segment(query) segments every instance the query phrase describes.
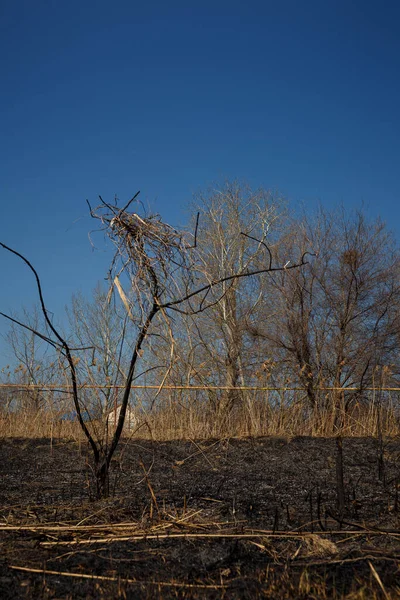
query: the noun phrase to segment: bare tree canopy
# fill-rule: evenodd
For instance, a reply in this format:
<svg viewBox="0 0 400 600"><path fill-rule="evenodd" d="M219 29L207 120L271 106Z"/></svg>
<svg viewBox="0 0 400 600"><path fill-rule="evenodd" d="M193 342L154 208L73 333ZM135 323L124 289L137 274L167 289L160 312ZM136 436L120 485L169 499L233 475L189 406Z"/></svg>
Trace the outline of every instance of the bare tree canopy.
<svg viewBox="0 0 400 600"><path fill-rule="evenodd" d="M362 211L347 212L342 208L330 214L321 209L314 218L306 217L294 223L282 248L283 255L306 248L312 250L315 256L304 269L290 272L285 278L278 274L271 279L275 292L271 289L268 298L273 301L276 318L273 322L253 324L251 333L264 338L282 369L287 371L289 380L303 384L311 405L316 407L321 400L320 387L356 387L358 392L347 392L345 400L346 407L353 399L362 397L362 389L376 382L396 376L398 361L398 319L400 294L399 271L399 253L391 235L379 220L369 222Z"/></svg>
<svg viewBox="0 0 400 600"><path fill-rule="evenodd" d="M124 387L116 429L111 439L105 438L98 439L83 418L83 404L79 389L77 362L68 341L57 331L49 317L43 296L39 275L27 258L2 243L3 248L16 255L29 267L35 276L42 312L52 336L47 341L57 347L66 360L71 380L74 403L79 422L93 450L98 496L108 495L110 463L120 440L127 412L132 383L136 372L137 365L143 354L142 348L151 333L151 328L162 320L169 331L172 347L174 343L170 322L170 311L193 315L202 313L222 300L239 280L266 273L273 273L294 269L306 264L306 251L302 254L297 263L282 266L273 264L271 251L263 238L258 240L253 236L253 240L267 252L266 262L253 269L252 261L248 258L228 272L214 274L204 280L204 272L200 268L202 264L196 227L192 234L178 230L163 222L158 215L147 216L129 209L134 201L140 209L136 194L122 209L115 203L110 205L101 198L98 206L90 211L92 217L100 221L102 229L112 242L115 248L109 271L110 284L110 298L116 289L126 310L126 314L133 324L135 331L127 366L122 371L124 375ZM120 282L121 277L125 278L126 292ZM252 235L247 231L240 233L244 237ZM34 333L46 339L38 330Z"/></svg>

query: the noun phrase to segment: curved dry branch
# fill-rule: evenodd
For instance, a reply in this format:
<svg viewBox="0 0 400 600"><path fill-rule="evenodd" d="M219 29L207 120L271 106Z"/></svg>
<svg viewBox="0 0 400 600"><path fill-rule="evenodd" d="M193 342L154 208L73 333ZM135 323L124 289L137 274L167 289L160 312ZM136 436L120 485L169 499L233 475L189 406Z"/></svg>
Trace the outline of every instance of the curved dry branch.
<svg viewBox="0 0 400 600"><path fill-rule="evenodd" d="M34 329L12 317L0 311L0 315L14 323L25 329L29 331L56 349L58 349L63 346L58 342L55 341Z"/></svg>
<svg viewBox="0 0 400 600"><path fill-rule="evenodd" d="M29 260L25 258L22 254L0 242L1 247L20 258L29 268L35 276L41 309L44 317L50 329L58 340L65 353L70 369L74 404L75 408L81 428L88 440L92 448L96 460L99 460L99 451L96 443L86 425L83 419L79 400L77 378L76 370L73 358L71 353L71 349L68 344L59 333L49 319L43 296L40 279L37 272Z"/></svg>
<svg viewBox="0 0 400 600"><path fill-rule="evenodd" d="M184 302L225 282L231 281L242 278L254 276L267 273L280 272L298 268L309 263L303 259L310 252L305 252L302 257L300 262L292 265L287 265L280 267L268 267L251 271L248 270L224 277L216 279L209 283L189 293L183 297L161 304L160 308L166 309L170 308L172 309L176 306Z"/></svg>

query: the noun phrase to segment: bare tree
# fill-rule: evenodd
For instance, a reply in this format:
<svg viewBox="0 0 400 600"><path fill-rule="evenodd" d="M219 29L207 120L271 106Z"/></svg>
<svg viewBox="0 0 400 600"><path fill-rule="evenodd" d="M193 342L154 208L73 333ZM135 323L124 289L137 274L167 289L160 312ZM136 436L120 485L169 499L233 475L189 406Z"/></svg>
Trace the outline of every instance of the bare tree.
<svg viewBox="0 0 400 600"><path fill-rule="evenodd" d="M98 497L106 496L109 492L109 474L111 461L117 448L123 429L133 380L143 352L143 347L151 335L153 326L159 321L170 322L171 313L190 314L203 312L222 299L239 279L283 270L283 266L273 266L271 259L261 268L253 271L246 262L236 272L221 276L204 283L198 283L199 264L197 256L197 231L192 235L175 229L162 221L158 215L147 216L127 211L138 194L123 208L107 203L100 198L100 204L94 209L90 209L92 217L100 221L101 228L114 244L115 250L109 273L113 291L117 289L135 329L135 336L125 374L124 388L117 426L111 440L96 439L83 418L78 383L78 373L70 345L55 328L48 315L38 274L32 265L23 255L3 244L0 246L21 258L35 275L42 311L52 337L37 333L60 351L68 364L75 408L81 428L87 438L93 453ZM302 256L298 264L291 265L291 270L306 263ZM123 281L128 286L124 292Z"/></svg>
<svg viewBox="0 0 400 600"><path fill-rule="evenodd" d="M260 365L256 364L255 339L248 335L247 322L256 318L262 295L259 276L224 282L218 289L211 290L208 297L211 307L200 316L186 322L188 335L179 348L182 359L179 366L182 373L187 356L186 366L191 373L192 382L230 388L222 393L212 392L209 398L213 407L216 426L222 426L232 410L243 400L243 394L237 388L254 382L254 373ZM254 191L247 186L234 182L229 182L196 197L194 206L196 213L200 215L200 225L198 231L198 244L196 256L198 261L197 278L205 283L224 278L256 266L269 264L272 258L270 254L278 240L279 229L285 210L284 202L266 190L261 189Z"/></svg>
<svg viewBox="0 0 400 600"><path fill-rule="evenodd" d="M15 315L10 318L11 326L5 337L12 354L12 368L8 370L8 383L21 384L21 389L14 388L14 393L10 395L15 410L22 410L25 414L30 413L33 418L44 408L48 400L46 388L57 380L57 376L59 372L57 355L44 340L39 338L34 332L41 328L45 328L39 307L35 306L30 310L23 308L21 317ZM20 328L21 320L29 327Z"/></svg>
<svg viewBox="0 0 400 600"><path fill-rule="evenodd" d="M94 290L90 300L80 294L73 296L71 306L67 311L71 333L70 341L74 346L87 348L87 350L79 352L79 362L76 366L80 373L80 378L92 386L91 391L86 403L86 410L89 417L98 422L102 430L97 437L106 435L107 418L118 398L116 391L118 387L126 378L126 374L123 369L127 359L128 345L130 332L129 321L123 313L110 299L108 291L104 289L104 285L98 284Z"/></svg>
<svg viewBox="0 0 400 600"><path fill-rule="evenodd" d="M393 239L382 222L378 220L369 222L361 211L348 214L342 208L331 214L320 209L315 219L303 219L302 223L295 223L288 235L286 253L311 249L315 255L305 268L288 273L286 277L277 274L271 279L278 293L272 296L276 309L277 317L274 325L261 323L253 327L253 334L262 336L274 349L282 364L292 371L291 380L303 386L311 407L319 408L326 398L319 391L321 386L337 388L336 401L346 411L354 400L362 397L364 388L372 385L379 369L397 363L398 354L397 339L397 323L400 294L399 277L399 255ZM341 388L357 388L342 393Z"/></svg>

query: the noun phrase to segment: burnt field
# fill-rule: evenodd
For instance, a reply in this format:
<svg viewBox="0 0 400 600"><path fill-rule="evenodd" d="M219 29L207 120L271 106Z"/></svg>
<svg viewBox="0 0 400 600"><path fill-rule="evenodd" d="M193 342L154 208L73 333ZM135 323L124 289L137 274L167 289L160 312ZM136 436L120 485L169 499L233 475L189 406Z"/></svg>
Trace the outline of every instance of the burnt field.
<svg viewBox="0 0 400 600"><path fill-rule="evenodd" d="M381 444L370 438L348 438L343 440L344 476L344 509L338 512L337 447L334 439L298 437L293 439L265 438L154 442L145 440L124 442L113 464L110 499L93 501L94 489L86 447L70 442L51 443L47 440L2 439L0 443L1 486L0 491L1 525L0 598L352 598L400 598L400 508L399 504L400 442L391 440Z"/></svg>

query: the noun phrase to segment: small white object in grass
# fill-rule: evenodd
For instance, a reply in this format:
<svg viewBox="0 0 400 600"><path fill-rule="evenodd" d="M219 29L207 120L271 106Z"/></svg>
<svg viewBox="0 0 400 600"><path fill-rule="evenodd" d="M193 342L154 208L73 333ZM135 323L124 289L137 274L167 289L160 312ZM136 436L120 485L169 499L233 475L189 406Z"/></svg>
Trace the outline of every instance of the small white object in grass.
<svg viewBox="0 0 400 600"><path fill-rule="evenodd" d="M128 429L131 430L137 427L139 421L137 416L129 405L126 410L124 429ZM113 428L117 427L121 409L120 405L114 409L110 411L107 417L107 421L108 427Z"/></svg>

